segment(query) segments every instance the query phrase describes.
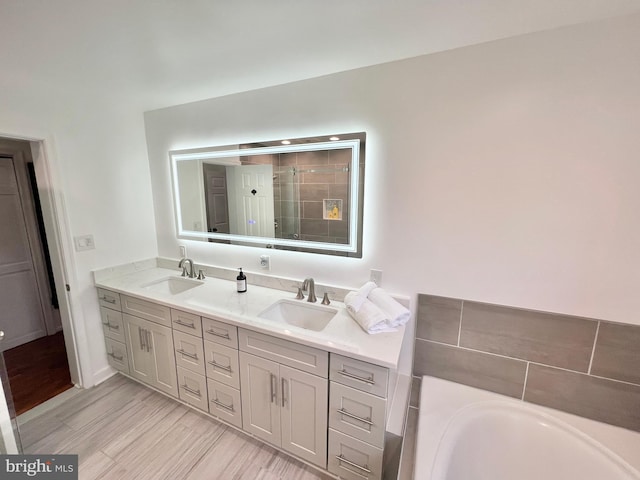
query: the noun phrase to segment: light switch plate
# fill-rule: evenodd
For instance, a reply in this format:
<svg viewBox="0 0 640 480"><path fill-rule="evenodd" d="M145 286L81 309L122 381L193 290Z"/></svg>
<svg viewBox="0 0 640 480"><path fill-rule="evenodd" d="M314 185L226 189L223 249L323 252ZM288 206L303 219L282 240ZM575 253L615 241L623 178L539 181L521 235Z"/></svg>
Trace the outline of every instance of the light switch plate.
<svg viewBox="0 0 640 480"><path fill-rule="evenodd" d="M180 254L181 258L186 258L186 246L182 245L179 246Z"/></svg>
<svg viewBox="0 0 640 480"><path fill-rule="evenodd" d="M83 251L95 249L94 236L90 234L89 235L75 236L74 239L75 247L76 251Z"/></svg>

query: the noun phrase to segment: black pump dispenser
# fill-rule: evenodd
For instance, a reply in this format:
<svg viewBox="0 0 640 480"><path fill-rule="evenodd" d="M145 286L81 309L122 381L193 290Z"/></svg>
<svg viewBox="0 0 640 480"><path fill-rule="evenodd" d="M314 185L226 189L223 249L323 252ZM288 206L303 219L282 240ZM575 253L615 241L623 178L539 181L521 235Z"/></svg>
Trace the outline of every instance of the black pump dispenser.
<svg viewBox="0 0 640 480"><path fill-rule="evenodd" d="M246 277L242 271L242 268L239 268L240 271L238 276L237 277L237 292L242 293L246 292L247 290L247 282Z"/></svg>

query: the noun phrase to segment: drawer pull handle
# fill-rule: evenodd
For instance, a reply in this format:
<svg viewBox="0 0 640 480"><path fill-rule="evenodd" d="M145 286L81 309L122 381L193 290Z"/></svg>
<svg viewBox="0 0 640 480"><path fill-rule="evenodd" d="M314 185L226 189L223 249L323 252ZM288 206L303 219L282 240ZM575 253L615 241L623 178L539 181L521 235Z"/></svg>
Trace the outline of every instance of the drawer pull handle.
<svg viewBox="0 0 640 480"><path fill-rule="evenodd" d="M230 373L232 372L231 366L227 366L219 364L214 361L208 361L209 364L216 368L219 368L226 371Z"/></svg>
<svg viewBox="0 0 640 480"><path fill-rule="evenodd" d="M194 329L196 329L196 328L194 323L190 323L184 322L179 319L178 319L173 322L179 325Z"/></svg>
<svg viewBox="0 0 640 480"><path fill-rule="evenodd" d="M221 334L211 329L209 329L205 332L210 334L221 338L226 338L224 339L230 340L230 337L228 333Z"/></svg>
<svg viewBox="0 0 640 480"><path fill-rule="evenodd" d="M213 399L215 400L212 400L212 403L231 412L235 412L235 410L233 407L233 405L228 405L221 402L217 399Z"/></svg>
<svg viewBox="0 0 640 480"><path fill-rule="evenodd" d="M99 299L108 303L115 304L116 304L116 300L115 298L111 298L104 296Z"/></svg>
<svg viewBox="0 0 640 480"><path fill-rule="evenodd" d="M336 458L337 458L339 462L343 462L369 474L373 473L372 471L368 469L366 464L364 467L356 463L350 461L345 458L341 455L337 455Z"/></svg>
<svg viewBox="0 0 640 480"><path fill-rule="evenodd" d="M119 361L123 361L124 356L117 356L113 353L112 352L108 352L108 355L112 357L115 360Z"/></svg>
<svg viewBox="0 0 640 480"><path fill-rule="evenodd" d="M103 322L103 325L110 329L117 330L119 330L119 325L115 324L111 324L110 322Z"/></svg>
<svg viewBox="0 0 640 480"><path fill-rule="evenodd" d="M352 418L367 424L373 426L374 424L369 417L365 418L358 416L347 411L342 408L338 410L339 414Z"/></svg>
<svg viewBox="0 0 640 480"><path fill-rule="evenodd" d="M343 369L344 370L338 370L337 373L349 378L366 383L370 385L375 385L375 381L373 375L370 377L361 377L348 372L347 371Z"/></svg>
<svg viewBox="0 0 640 480"><path fill-rule="evenodd" d="M192 389L185 384L184 384L180 386L188 392L199 397L201 397L201 395L200 390L196 390Z"/></svg>
<svg viewBox="0 0 640 480"><path fill-rule="evenodd" d="M198 358L197 354L192 354L183 350L184 349L178 349L177 352L184 356L197 360L198 360Z"/></svg>

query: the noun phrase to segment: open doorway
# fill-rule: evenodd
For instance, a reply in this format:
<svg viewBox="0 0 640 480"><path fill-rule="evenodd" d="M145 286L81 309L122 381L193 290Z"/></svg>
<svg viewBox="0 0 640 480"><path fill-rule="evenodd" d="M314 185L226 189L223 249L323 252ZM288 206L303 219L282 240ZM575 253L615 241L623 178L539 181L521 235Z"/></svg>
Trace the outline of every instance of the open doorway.
<svg viewBox="0 0 640 480"><path fill-rule="evenodd" d="M1 347L3 352L16 413L20 414L73 386L70 375L58 301L38 190L30 142L0 138L0 221L3 227L0 232L0 328L6 334Z"/></svg>

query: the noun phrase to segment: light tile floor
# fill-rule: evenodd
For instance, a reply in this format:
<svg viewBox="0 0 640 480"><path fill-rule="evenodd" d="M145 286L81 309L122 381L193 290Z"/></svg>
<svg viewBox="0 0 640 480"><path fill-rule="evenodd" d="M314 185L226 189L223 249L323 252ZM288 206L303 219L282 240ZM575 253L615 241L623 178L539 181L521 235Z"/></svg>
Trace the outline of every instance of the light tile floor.
<svg viewBox="0 0 640 480"><path fill-rule="evenodd" d="M79 455L79 480L109 479L144 480L206 480L210 479L241 480L328 480L328 477L267 445L147 388L121 375L116 375L95 388L79 391L60 404L43 411L40 415L26 417L20 427L20 431L24 453L45 454L66 453Z"/></svg>

